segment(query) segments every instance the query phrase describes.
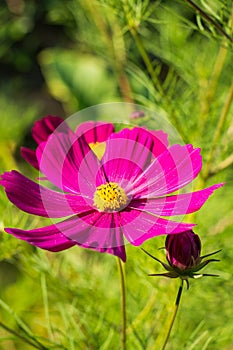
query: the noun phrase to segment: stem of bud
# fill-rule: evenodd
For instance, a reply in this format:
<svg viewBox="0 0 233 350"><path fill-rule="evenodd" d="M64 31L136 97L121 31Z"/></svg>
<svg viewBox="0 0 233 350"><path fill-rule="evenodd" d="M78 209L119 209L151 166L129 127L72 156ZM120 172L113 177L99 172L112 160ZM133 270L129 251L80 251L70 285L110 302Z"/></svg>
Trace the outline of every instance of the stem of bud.
<svg viewBox="0 0 233 350"><path fill-rule="evenodd" d="M183 279L181 279L181 285L179 287L175 303L175 306L171 321L170 322L170 323L166 337L163 345L161 349L161 350L165 350L166 346L168 342L173 325L176 318L176 317L180 303L182 293L183 289Z"/></svg>

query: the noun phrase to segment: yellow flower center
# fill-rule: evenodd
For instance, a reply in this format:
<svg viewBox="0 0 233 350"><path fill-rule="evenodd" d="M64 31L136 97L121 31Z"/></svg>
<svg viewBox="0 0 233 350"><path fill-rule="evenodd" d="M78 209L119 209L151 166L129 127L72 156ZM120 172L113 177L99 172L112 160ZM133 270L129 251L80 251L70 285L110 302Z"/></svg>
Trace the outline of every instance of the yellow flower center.
<svg viewBox="0 0 233 350"><path fill-rule="evenodd" d="M94 143L89 143L89 146L91 149L95 154L99 160L101 160L105 152L106 146L106 142L98 142Z"/></svg>
<svg viewBox="0 0 233 350"><path fill-rule="evenodd" d="M121 210L127 203L128 198L125 192L117 183L109 182L108 183L98 186L95 192L94 197L94 204L97 208L100 211L111 212Z"/></svg>

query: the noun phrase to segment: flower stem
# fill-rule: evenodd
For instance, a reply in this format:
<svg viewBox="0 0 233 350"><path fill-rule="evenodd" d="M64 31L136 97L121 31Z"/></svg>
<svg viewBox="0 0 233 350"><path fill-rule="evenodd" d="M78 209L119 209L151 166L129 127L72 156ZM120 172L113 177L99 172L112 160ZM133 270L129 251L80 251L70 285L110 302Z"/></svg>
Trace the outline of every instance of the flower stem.
<svg viewBox="0 0 233 350"><path fill-rule="evenodd" d="M122 32L119 26L113 13L111 13L111 17L106 16L106 13L101 6L100 7L97 1L93 1L90 3L86 0L81 1L81 5L87 13L91 18L95 26L99 33L104 45L110 56L115 72L121 94L124 101L129 103L133 103L133 96L131 87L130 82L125 72L126 60L126 53L124 40ZM109 26L108 22L111 23L111 32Z"/></svg>
<svg viewBox="0 0 233 350"><path fill-rule="evenodd" d="M212 74L207 85L207 87L204 94L203 93L203 88L200 89L201 95L201 100L204 96L204 98L201 102L201 112L202 118L200 118L200 124L201 132L202 134L206 133L206 122L208 122L208 117L210 113L211 106L212 106L219 80L220 77L224 66L228 51L226 45L221 45L219 51L218 55L216 59Z"/></svg>
<svg viewBox="0 0 233 350"><path fill-rule="evenodd" d="M169 99L168 95L164 89L162 84L154 69L153 65L149 56L149 55L146 50L139 34L136 28L132 27L130 27L130 31L135 41L136 45L145 65L148 73L152 80L153 85L160 95L162 100L166 102L166 105L169 110L170 117L175 127L177 128L183 139L185 142L187 139L185 134L183 131L182 126L180 122L175 109L170 98Z"/></svg>
<svg viewBox="0 0 233 350"><path fill-rule="evenodd" d="M18 333L4 324L0 321L0 327L3 328L3 329L16 337L17 337L26 343L37 349L41 350L45 350L48 348L41 344L42 343L37 342L37 344L32 341L24 336Z"/></svg>
<svg viewBox="0 0 233 350"><path fill-rule="evenodd" d="M121 318L122 322L121 344L121 348L122 350L126 350L126 299L125 282L125 278L123 269L122 262L119 257L118 259L117 257L117 261L119 272L120 281L121 291Z"/></svg>
<svg viewBox="0 0 233 350"><path fill-rule="evenodd" d="M49 307L49 303L48 299L47 286L45 273L42 273L41 276L41 286L43 298L44 306L45 318L46 320L49 337L52 341L53 337L54 339L53 334L50 320Z"/></svg>
<svg viewBox="0 0 233 350"><path fill-rule="evenodd" d="M231 42L233 41L233 38L226 32L225 32L223 28L204 11L196 4L191 0L185 0L188 4L196 10L202 17L216 28L219 33L220 33Z"/></svg>
<svg viewBox="0 0 233 350"><path fill-rule="evenodd" d="M233 99L233 83L232 83L228 94L219 119L213 138L212 146L208 155L206 165L205 171L203 172L203 176L204 180L208 178L209 176L211 164L213 158L214 152L218 144L221 133L222 130L232 103Z"/></svg>
<svg viewBox="0 0 233 350"><path fill-rule="evenodd" d="M178 290L178 291L175 303L175 308L172 317L165 340L161 350L165 350L166 346L168 342L169 338L174 322L176 318L176 317L180 302L183 289L183 279L181 279L181 284Z"/></svg>

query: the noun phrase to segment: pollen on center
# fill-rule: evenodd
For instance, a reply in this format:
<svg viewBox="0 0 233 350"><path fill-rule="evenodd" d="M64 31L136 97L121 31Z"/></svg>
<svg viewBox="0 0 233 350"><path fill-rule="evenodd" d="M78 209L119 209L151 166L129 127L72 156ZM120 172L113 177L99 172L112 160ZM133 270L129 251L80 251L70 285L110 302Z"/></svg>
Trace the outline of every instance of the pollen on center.
<svg viewBox="0 0 233 350"><path fill-rule="evenodd" d="M118 211L122 209L127 203L128 198L123 188L116 183L110 182L108 182L97 187L94 196L94 205L96 206L99 211L109 212Z"/></svg>

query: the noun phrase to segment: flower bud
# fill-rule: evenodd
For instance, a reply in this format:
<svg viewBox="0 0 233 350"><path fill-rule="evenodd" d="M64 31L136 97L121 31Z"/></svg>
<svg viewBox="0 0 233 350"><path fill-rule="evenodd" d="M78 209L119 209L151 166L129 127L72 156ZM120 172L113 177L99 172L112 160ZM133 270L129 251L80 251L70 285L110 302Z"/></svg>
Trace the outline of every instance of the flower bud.
<svg viewBox="0 0 233 350"><path fill-rule="evenodd" d="M166 252L166 257L171 267L177 268L183 270L191 269L197 266L201 261L200 255L201 251L201 242L199 236L191 230L181 233L167 236L165 244Z"/></svg>
<svg viewBox="0 0 233 350"><path fill-rule="evenodd" d="M145 113L142 111L135 111L131 113L130 118L131 120L138 119L145 117Z"/></svg>

